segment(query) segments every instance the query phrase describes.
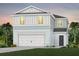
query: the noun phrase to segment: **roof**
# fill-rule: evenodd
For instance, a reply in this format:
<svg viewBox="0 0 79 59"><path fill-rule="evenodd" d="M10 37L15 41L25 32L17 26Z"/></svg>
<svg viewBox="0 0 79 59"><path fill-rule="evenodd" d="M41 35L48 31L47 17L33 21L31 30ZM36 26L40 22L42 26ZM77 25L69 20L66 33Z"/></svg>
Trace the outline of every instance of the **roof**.
<svg viewBox="0 0 79 59"><path fill-rule="evenodd" d="M36 7L31 5L23 9L16 12L16 14L36 14L47 13L47 11Z"/></svg>
<svg viewBox="0 0 79 59"><path fill-rule="evenodd" d="M54 28L54 32L66 32L67 30L67 28Z"/></svg>
<svg viewBox="0 0 79 59"><path fill-rule="evenodd" d="M15 13L18 14L46 14L48 12L28 12L26 13Z"/></svg>
<svg viewBox="0 0 79 59"><path fill-rule="evenodd" d="M31 5L23 9L16 12L15 14L49 14L53 19L58 18L67 18L65 17L54 14L50 13L50 12L39 8Z"/></svg>
<svg viewBox="0 0 79 59"><path fill-rule="evenodd" d="M67 18L59 15L53 14L55 18Z"/></svg>

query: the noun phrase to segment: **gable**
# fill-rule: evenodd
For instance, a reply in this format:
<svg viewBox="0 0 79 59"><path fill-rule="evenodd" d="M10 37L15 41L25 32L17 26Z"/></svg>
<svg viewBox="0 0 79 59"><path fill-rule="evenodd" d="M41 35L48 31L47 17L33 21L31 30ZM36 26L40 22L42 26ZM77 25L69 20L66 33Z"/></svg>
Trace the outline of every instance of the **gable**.
<svg viewBox="0 0 79 59"><path fill-rule="evenodd" d="M27 7L15 13L18 14L25 14L38 13L48 13L46 11L39 8L32 6L28 6L30 7Z"/></svg>

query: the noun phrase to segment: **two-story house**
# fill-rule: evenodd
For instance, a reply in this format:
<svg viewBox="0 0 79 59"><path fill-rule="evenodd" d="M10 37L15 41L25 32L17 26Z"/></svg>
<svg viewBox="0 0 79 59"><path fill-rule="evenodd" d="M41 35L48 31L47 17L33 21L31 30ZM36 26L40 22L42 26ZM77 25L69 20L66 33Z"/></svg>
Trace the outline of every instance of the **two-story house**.
<svg viewBox="0 0 79 59"><path fill-rule="evenodd" d="M38 8L34 6L29 6L17 12L13 15L13 22L14 20L13 27L13 44L16 44L16 46L32 47L54 47L52 46L57 47L62 47L67 45L68 43L68 30L67 32L68 26L68 19L65 17L53 14L52 14L49 12L45 10Z"/></svg>

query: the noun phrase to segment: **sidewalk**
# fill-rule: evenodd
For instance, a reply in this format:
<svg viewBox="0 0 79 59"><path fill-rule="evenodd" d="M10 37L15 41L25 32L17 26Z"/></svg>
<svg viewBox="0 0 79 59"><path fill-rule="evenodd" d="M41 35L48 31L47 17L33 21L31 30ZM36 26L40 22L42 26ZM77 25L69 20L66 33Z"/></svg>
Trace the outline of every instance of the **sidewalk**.
<svg viewBox="0 0 79 59"><path fill-rule="evenodd" d="M33 47L13 47L11 48L0 48L0 53L10 52L15 51L25 50L28 49L26 50L30 49L33 49Z"/></svg>

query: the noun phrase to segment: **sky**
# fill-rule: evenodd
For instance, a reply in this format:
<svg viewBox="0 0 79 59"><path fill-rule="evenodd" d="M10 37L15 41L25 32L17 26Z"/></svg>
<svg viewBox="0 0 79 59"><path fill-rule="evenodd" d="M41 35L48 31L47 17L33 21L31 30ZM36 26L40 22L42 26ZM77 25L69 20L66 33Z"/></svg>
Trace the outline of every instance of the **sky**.
<svg viewBox="0 0 79 59"><path fill-rule="evenodd" d="M13 20L11 16L12 15L16 12L28 6L32 5L42 9L48 10L52 11L53 14L55 14L63 16L68 18L69 23L73 22L73 21L75 22L79 22L79 3L38 3L40 4L36 3L0 3L0 24L6 23L9 22L12 24L13 22Z"/></svg>

